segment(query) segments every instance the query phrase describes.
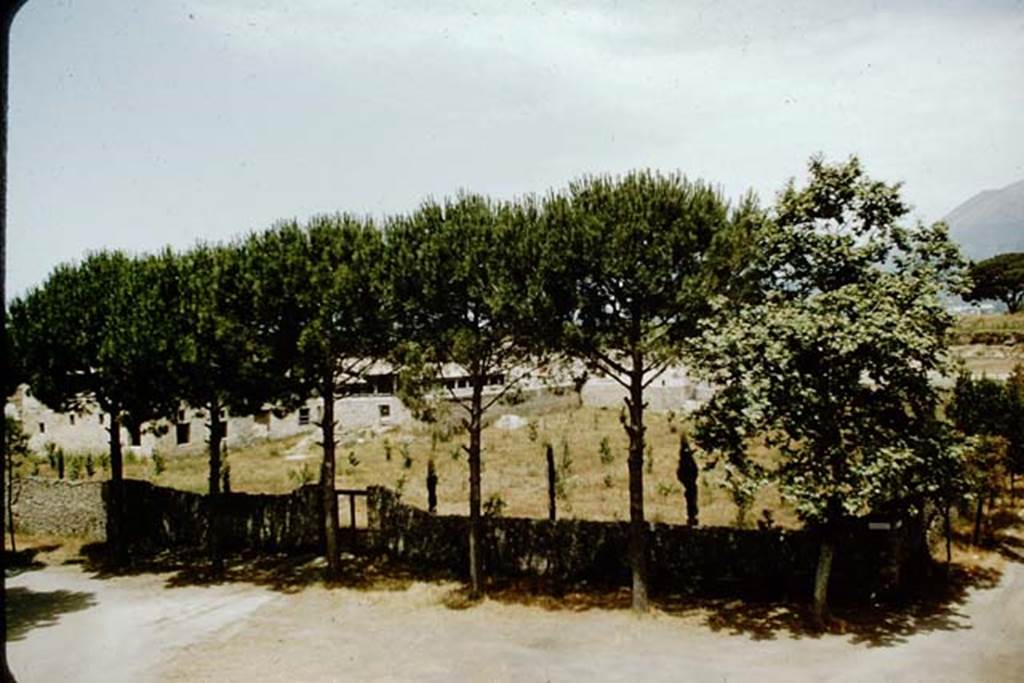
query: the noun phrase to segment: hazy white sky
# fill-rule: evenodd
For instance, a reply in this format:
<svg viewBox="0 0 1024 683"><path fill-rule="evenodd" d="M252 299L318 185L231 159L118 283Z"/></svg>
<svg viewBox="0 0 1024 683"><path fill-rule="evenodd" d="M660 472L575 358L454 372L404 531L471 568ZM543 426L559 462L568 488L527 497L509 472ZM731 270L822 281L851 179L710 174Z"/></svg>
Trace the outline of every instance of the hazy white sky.
<svg viewBox="0 0 1024 683"><path fill-rule="evenodd" d="M55 264L103 247L145 250L225 239L285 218L341 209L378 215L412 209L426 196L450 194L462 188L505 197L557 187L578 175L650 167L683 172L719 184L731 198L752 187L767 201L818 150L835 159L858 153L872 176L905 182L906 195L924 221L936 220L973 193L1024 178L1024 2L755 2L750 0L694 2L345 2L341 0L28 0L12 28L9 151L8 294L12 297L41 282Z"/></svg>

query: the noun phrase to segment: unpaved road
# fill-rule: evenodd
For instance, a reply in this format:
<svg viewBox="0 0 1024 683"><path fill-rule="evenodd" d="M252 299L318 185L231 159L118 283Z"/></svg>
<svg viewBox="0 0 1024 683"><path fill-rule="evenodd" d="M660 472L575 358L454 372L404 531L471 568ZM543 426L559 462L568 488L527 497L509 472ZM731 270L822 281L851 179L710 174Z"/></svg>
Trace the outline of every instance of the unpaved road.
<svg viewBox="0 0 1024 683"><path fill-rule="evenodd" d="M11 664L20 681L380 681L403 680L446 681L804 681L1024 681L1024 564L1008 563L996 587L971 591L966 600L879 645L850 635L796 636L783 628L762 639L707 627L707 614L655 614L641 619L624 610L557 610L488 601L466 610L447 609L441 602L452 585L415 583L403 591L328 590L315 585L290 595L246 584L166 589L163 577L153 575L96 580L75 567L51 567L27 572L9 580L13 603L30 610L30 618L14 620L8 645Z"/></svg>

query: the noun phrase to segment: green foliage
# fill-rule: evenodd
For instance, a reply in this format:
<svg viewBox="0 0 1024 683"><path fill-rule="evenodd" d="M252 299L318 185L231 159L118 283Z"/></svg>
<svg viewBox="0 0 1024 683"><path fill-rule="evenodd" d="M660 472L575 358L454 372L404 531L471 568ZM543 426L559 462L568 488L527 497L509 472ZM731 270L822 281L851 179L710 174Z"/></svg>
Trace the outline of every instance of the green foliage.
<svg viewBox="0 0 1024 683"><path fill-rule="evenodd" d="M810 179L803 189L791 183L779 197L773 222L763 234L763 257L752 268L762 274L763 299L732 312L720 301L720 314L705 324L700 339L690 347L691 358L706 380L721 388L698 416L698 443L728 463L730 480L774 479L805 521L830 522L883 507L905 506L926 492L930 461L950 452L935 421L938 398L928 374L945 372L945 343L953 319L944 311L940 294L963 286L963 264L943 225L905 229L896 224L907 212L897 187L866 178L856 158L833 166L816 157L810 164ZM759 435L782 453L781 465L765 472L746 455L747 440ZM743 500L748 495L737 482Z"/></svg>
<svg viewBox="0 0 1024 683"><path fill-rule="evenodd" d="M606 474L603 478L602 482L605 488L613 488L613 478L611 474Z"/></svg>
<svg viewBox="0 0 1024 683"><path fill-rule="evenodd" d="M527 425L528 431L528 437L531 443L535 443L539 437L539 422L535 419L529 420Z"/></svg>
<svg viewBox="0 0 1024 683"><path fill-rule="evenodd" d="M401 454L403 459L402 466L405 469L411 469L414 462L411 456L410 451L410 447L408 443L402 443L400 447Z"/></svg>
<svg viewBox="0 0 1024 683"><path fill-rule="evenodd" d="M383 443L384 453L386 461L391 461L392 455L392 445L388 439L385 439Z"/></svg>
<svg viewBox="0 0 1024 683"><path fill-rule="evenodd" d="M1024 306L1024 253L1003 253L973 264L970 268L970 275L973 285L964 298L974 301L998 300L1004 303L1011 314L1020 312Z"/></svg>
<svg viewBox="0 0 1024 683"><path fill-rule="evenodd" d="M308 463L303 462L301 467L289 471L289 478L296 483L297 486L303 486L313 482L315 478L315 475Z"/></svg>
<svg viewBox="0 0 1024 683"><path fill-rule="evenodd" d="M86 455L84 464L87 477L92 478L95 473L95 466L93 456L91 453Z"/></svg>
<svg viewBox="0 0 1024 683"><path fill-rule="evenodd" d="M1005 442L1006 467L1015 473L1024 472L1024 364L1018 364L1004 383L985 377L974 379L967 373L962 373L957 379L947 413L959 430L965 434L1003 438Z"/></svg>
<svg viewBox="0 0 1024 683"><path fill-rule="evenodd" d="M602 465L610 465L614 460L614 455L612 451L608 437L604 436L600 441L599 450L599 457Z"/></svg>
<svg viewBox="0 0 1024 683"><path fill-rule="evenodd" d="M360 461L353 450L348 453L348 461L351 467L355 468L360 465Z"/></svg>
<svg viewBox="0 0 1024 683"><path fill-rule="evenodd" d="M501 517L506 507L506 503L499 493L492 493L483 503L483 517Z"/></svg>
<svg viewBox="0 0 1024 683"><path fill-rule="evenodd" d="M155 476L158 476L165 472L167 467L166 458L159 452L154 450L151 457L153 471Z"/></svg>
<svg viewBox="0 0 1024 683"><path fill-rule="evenodd" d="M73 455L68 460L68 478L73 481L80 479L84 468L84 458L80 455Z"/></svg>
<svg viewBox="0 0 1024 683"><path fill-rule="evenodd" d="M11 349L34 395L53 410L81 412L91 400L111 418L111 425L138 425L171 415L177 408L178 379L176 359L180 358L178 317L172 314L178 298L174 256L170 252L133 258L117 251L92 253L79 264L58 266L41 286L11 303ZM111 459L121 452L119 445L111 444ZM110 472L119 473L119 463Z"/></svg>
<svg viewBox="0 0 1024 683"><path fill-rule="evenodd" d="M1010 417L1010 407L1011 394L1001 382L985 377L975 379L966 371L959 375L954 386L952 398L947 410L948 415L958 429L968 435L1002 435L1007 428Z"/></svg>
<svg viewBox="0 0 1024 683"><path fill-rule="evenodd" d="M663 498L667 498L678 491L677 487L673 485L660 482L656 486L656 491L659 496Z"/></svg>

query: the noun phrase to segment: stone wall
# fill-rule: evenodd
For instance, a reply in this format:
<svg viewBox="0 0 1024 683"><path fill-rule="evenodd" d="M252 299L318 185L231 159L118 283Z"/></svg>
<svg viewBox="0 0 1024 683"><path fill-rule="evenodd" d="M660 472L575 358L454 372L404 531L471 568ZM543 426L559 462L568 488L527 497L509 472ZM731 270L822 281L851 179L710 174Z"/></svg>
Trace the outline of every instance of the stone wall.
<svg viewBox="0 0 1024 683"><path fill-rule="evenodd" d="M653 590L695 593L708 596L779 597L807 597L811 588L818 552L818 538L811 530L743 529L655 524L650 527L650 582ZM627 586L631 580L628 562L628 523L578 520L543 520L501 517L484 519L482 547L485 574L498 577L536 576L564 583L585 582ZM373 487L369 497L370 523L380 550L423 567L449 570L461 576L468 575L467 519L459 516L432 515L401 503L392 491ZM891 531L870 531L865 523L857 523L842 533L831 585L835 597L862 598L898 590L915 560L912 529L908 524Z"/></svg>
<svg viewBox="0 0 1024 683"><path fill-rule="evenodd" d="M14 513L16 530L23 533L81 537L94 540L104 540L106 535L106 515L104 503L102 482L77 482L29 477L15 484L15 498Z"/></svg>
<svg viewBox="0 0 1024 683"><path fill-rule="evenodd" d="M217 517L226 549L282 551L317 548L320 543L319 491L315 486L305 486L285 495L224 494L217 502ZM100 541L105 540L108 523L109 482L76 482L26 477L15 500L15 526L20 532L81 537ZM209 501L203 495L157 486L145 481L125 480L125 514L127 539L131 545L150 549L187 546L203 547L207 539Z"/></svg>

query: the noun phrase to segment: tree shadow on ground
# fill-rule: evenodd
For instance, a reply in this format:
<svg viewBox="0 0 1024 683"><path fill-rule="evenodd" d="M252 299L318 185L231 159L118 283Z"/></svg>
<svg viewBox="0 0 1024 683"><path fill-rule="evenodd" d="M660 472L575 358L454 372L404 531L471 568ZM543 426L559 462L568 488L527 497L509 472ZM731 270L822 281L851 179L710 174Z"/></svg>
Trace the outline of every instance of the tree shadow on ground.
<svg viewBox="0 0 1024 683"><path fill-rule="evenodd" d="M661 592L652 597L653 608L669 615L695 619L713 631L746 636L754 640L817 638L827 634L844 635L853 643L877 648L903 644L912 634L971 629L970 621L963 608L971 591L996 587L1002 572L992 568L954 564L948 570L937 562L927 576L919 580L902 597L869 605L833 602L832 618L825 631L818 629L808 602L696 597L685 593ZM223 576L212 576L205 554L195 548L134 555L130 567L113 570L105 563L106 549L101 545L83 546L84 568L100 578L117 575L151 573L167 574L166 588L233 582L249 583L292 594L312 585L370 591L404 591L417 581L440 582L461 581L453 572L426 570L374 554L343 554L341 577L328 579L324 561L317 553L291 554L244 553L227 556ZM515 579L490 579L486 597L497 602L532 606L554 611L625 610L632 604L628 587L598 583L567 584L531 577ZM1016 522L1008 532L996 534L996 550L1012 561L1024 561L1024 544ZM462 585L451 588L441 602L450 609L466 609L477 603Z"/></svg>
<svg viewBox="0 0 1024 683"><path fill-rule="evenodd" d="M118 576L149 574L167 574L165 588L221 584L236 582L253 584L284 593L295 593L313 585L369 591L406 591L415 581L442 581L454 578L450 572L424 570L374 554L342 554L342 573L336 577L329 577L324 558L316 552L284 553L250 552L229 554L225 557L223 574L215 575L204 552L191 548L132 554L128 566L116 567L108 563L109 553L103 543L83 547L81 565L96 578L103 579Z"/></svg>
<svg viewBox="0 0 1024 683"><path fill-rule="evenodd" d="M27 571L42 568L45 564L37 559L37 555L57 549L60 545L50 544L24 548L18 551L3 550L2 557L3 565L6 577L11 578Z"/></svg>
<svg viewBox="0 0 1024 683"><path fill-rule="evenodd" d="M95 605L96 601L93 593L62 590L50 591L36 591L23 587L8 587L6 591L6 601L5 608L7 624L6 640L10 642L24 639L29 632L36 628L52 626L58 623L61 615L86 609Z"/></svg>
<svg viewBox="0 0 1024 683"><path fill-rule="evenodd" d="M773 640L781 636L792 638L818 638L826 634L849 635L850 642L871 647L892 646L905 642L910 635L938 631L952 631L972 628L962 608L971 590L992 588L998 584L1001 574L998 570L953 565L948 576L940 565L929 579L919 581L908 594L900 599L871 605L835 604L832 608L832 617L825 631L818 630L809 603L698 597L691 595L661 592L651 598L653 609L669 615L696 619L713 631L746 636L754 640ZM621 587L579 585L571 587L549 585L530 579L515 581L492 582L488 597L501 602L533 606L554 611L567 610L575 611L631 608L630 589Z"/></svg>

